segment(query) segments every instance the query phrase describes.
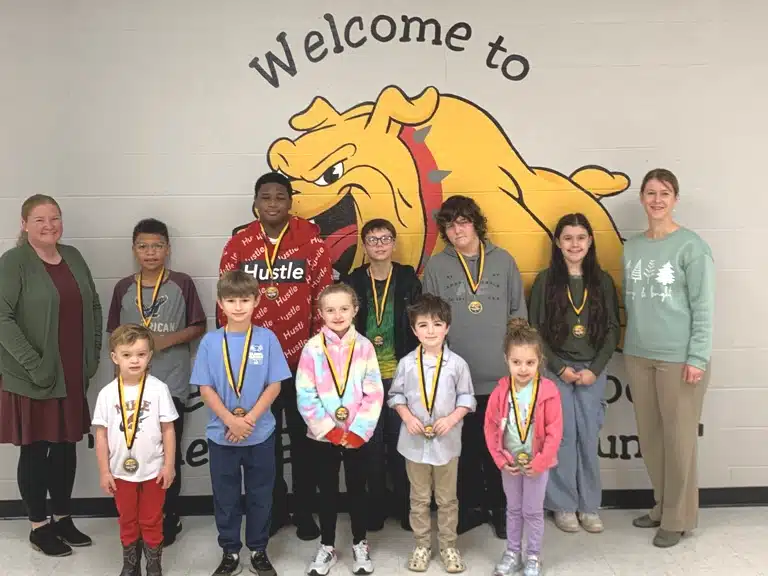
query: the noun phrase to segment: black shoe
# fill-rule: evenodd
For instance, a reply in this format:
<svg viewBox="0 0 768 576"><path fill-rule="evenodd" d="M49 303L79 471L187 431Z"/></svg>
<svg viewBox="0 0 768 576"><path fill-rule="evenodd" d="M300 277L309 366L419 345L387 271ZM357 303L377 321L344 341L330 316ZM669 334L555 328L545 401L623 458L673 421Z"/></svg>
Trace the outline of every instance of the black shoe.
<svg viewBox="0 0 768 576"><path fill-rule="evenodd" d="M401 528L406 531L411 532L413 531L410 523L409 516L407 515L403 517L402 518L400 522Z"/></svg>
<svg viewBox="0 0 768 576"><path fill-rule="evenodd" d="M71 516L67 516L59 520L53 522L53 526L58 537L65 543L73 547L83 547L92 546L92 539L80 531L76 528L72 520Z"/></svg>
<svg viewBox="0 0 768 576"><path fill-rule="evenodd" d="M251 562L250 571L258 576L276 576L277 574L267 555L266 551L253 551L251 554Z"/></svg>
<svg viewBox="0 0 768 576"><path fill-rule="evenodd" d="M182 524L180 518L176 517L174 518L165 517L163 524L163 546L166 548L172 545L176 540L177 535L182 531Z"/></svg>
<svg viewBox="0 0 768 576"><path fill-rule="evenodd" d="M140 540L128 546L123 546L123 567L120 576L141 576L141 566L142 544Z"/></svg>
<svg viewBox="0 0 768 576"><path fill-rule="evenodd" d="M477 508L475 509L468 509L463 514L460 510L457 530L457 534L463 534L473 529L486 523L487 519L487 512Z"/></svg>
<svg viewBox="0 0 768 576"><path fill-rule="evenodd" d="M60 539L54 527L50 522L31 531L29 537L30 543L34 549L39 551L48 556L57 557L67 556L72 554L72 548Z"/></svg>
<svg viewBox="0 0 768 576"><path fill-rule="evenodd" d="M320 537L320 530L311 514L300 516L294 514L294 523L297 527L296 534L299 539L303 541L309 541L314 540Z"/></svg>
<svg viewBox="0 0 768 576"><path fill-rule="evenodd" d="M491 516L491 523L493 527L496 537L500 539L507 539L506 518L506 513L504 509L498 508L493 510Z"/></svg>
<svg viewBox="0 0 768 576"><path fill-rule="evenodd" d="M230 554L225 552L219 565L212 576L234 576L240 574L242 570L239 559L239 555L235 554Z"/></svg>
<svg viewBox="0 0 768 576"><path fill-rule="evenodd" d="M384 528L386 517L387 515L377 514L369 516L368 520L367 529L368 532L376 532L380 531Z"/></svg>
<svg viewBox="0 0 768 576"><path fill-rule="evenodd" d="M161 544L154 548L150 547L144 543L143 546L143 550L146 557L146 576L162 576L162 553L163 545Z"/></svg>

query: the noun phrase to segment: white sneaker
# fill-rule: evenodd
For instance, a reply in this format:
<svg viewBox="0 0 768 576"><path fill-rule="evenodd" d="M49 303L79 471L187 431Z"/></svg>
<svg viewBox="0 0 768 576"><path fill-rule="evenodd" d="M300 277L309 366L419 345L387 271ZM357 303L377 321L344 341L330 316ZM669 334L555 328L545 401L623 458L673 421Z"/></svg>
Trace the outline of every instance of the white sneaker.
<svg viewBox="0 0 768 576"><path fill-rule="evenodd" d="M307 570L307 574L310 576L325 576L330 573L330 569L337 563L337 555L334 547L330 546L321 545L318 549L314 557Z"/></svg>
<svg viewBox="0 0 768 576"><path fill-rule="evenodd" d="M370 548L367 540L364 540L353 546L353 559L354 557L352 572L357 575L361 575L372 574L374 570L372 561L370 557Z"/></svg>
<svg viewBox="0 0 768 576"><path fill-rule="evenodd" d="M499 563L495 567L493 575L496 576L510 576L522 570L524 566L523 560L521 552L505 551Z"/></svg>
<svg viewBox="0 0 768 576"><path fill-rule="evenodd" d="M524 569L523 576L540 576L542 571L542 566L540 561L537 556L532 555L527 557L526 562Z"/></svg>

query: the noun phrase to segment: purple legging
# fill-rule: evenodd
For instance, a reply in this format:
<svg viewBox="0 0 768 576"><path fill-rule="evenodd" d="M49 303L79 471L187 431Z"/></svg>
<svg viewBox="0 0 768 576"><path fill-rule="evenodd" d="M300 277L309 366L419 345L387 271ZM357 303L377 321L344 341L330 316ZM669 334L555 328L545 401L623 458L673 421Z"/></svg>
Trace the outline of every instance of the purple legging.
<svg viewBox="0 0 768 576"><path fill-rule="evenodd" d="M528 538L526 550L528 555L540 555L544 531L544 510L543 506L548 478L548 471L533 478L521 475L514 476L502 470L502 480L507 502L507 549L519 553L522 549L523 528L525 525Z"/></svg>

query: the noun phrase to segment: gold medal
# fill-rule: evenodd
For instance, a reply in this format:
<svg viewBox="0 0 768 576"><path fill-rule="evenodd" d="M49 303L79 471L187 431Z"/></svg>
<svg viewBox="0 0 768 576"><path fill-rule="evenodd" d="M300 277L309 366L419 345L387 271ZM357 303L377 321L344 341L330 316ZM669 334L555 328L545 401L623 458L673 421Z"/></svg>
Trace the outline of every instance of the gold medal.
<svg viewBox="0 0 768 576"><path fill-rule="evenodd" d="M327 348L325 336L326 335L322 334L322 346L325 357L330 369L332 378L340 401L343 397L346 388L352 361L353 354L355 346L355 341L352 342L350 348L343 376L343 381L338 375ZM335 412L336 419L343 423L349 416L349 410L342 405Z"/></svg>
<svg viewBox="0 0 768 576"><path fill-rule="evenodd" d="M124 470L128 473L134 473L138 470L139 464L137 460L130 455L137 433L142 405L146 379L146 373L141 376L138 386L139 388L132 417L129 417L129 408L125 398L124 389L124 385L122 375L118 375L118 392L123 430L124 437L126 441L126 446L129 452L129 456L123 463Z"/></svg>
<svg viewBox="0 0 768 576"><path fill-rule="evenodd" d="M246 333L244 345L242 353L240 368L237 382L235 382L229 352L226 326L224 330L222 342L222 353L224 361L225 372L230 386L238 399L240 398L247 368L247 364L252 336L253 325L250 324ZM232 411L234 415L235 410L244 410L239 407Z"/></svg>
<svg viewBox="0 0 768 576"><path fill-rule="evenodd" d="M384 311L386 306L388 294L393 273L393 267L391 267L387 277L382 297L379 301L378 293L375 280L369 268L368 271L369 277L371 281L371 286L374 303L376 323L377 328L381 326L383 319Z"/></svg>
<svg viewBox="0 0 768 576"><path fill-rule="evenodd" d="M123 467L124 471L130 474L134 474L139 469L139 464L136 459L132 457L127 457L123 463Z"/></svg>
<svg viewBox="0 0 768 576"><path fill-rule="evenodd" d="M586 305L588 294L588 290L585 286L581 304L579 307L575 306L570 288L570 286L567 286L567 295L570 303L577 317L577 322L572 328L572 333L574 337L579 339L584 337L587 332L586 328L580 321L580 315Z"/></svg>
<svg viewBox="0 0 768 576"><path fill-rule="evenodd" d="M283 238L289 227L289 222L287 222L278 236L271 254L270 253L270 242L262 224L261 225L262 234L265 247L265 261L268 272L268 278L273 284L266 288L265 293L268 299L275 300L279 297L279 290L274 284L273 272L274 264L276 261L280 245Z"/></svg>
<svg viewBox="0 0 768 576"><path fill-rule="evenodd" d="M378 335L374 337L373 342L374 346L379 347L383 346L384 344L384 338L380 335Z"/></svg>
<svg viewBox="0 0 768 576"><path fill-rule="evenodd" d="M523 468L530 463L530 455L525 452L521 452L516 455L515 460L517 464L520 468Z"/></svg>
<svg viewBox="0 0 768 576"><path fill-rule="evenodd" d="M423 360L424 350L422 345L418 346L416 357L421 396L423 404L431 420L434 408L434 403L438 388L444 351L444 347L442 347L439 355L437 358L437 362L433 376L431 394L428 394L426 388L426 378L424 372L424 365ZM429 439L435 436L433 425L427 425L425 428L424 436Z"/></svg>
<svg viewBox="0 0 768 576"><path fill-rule="evenodd" d="M483 305L477 298L477 294L482 278L484 270L485 252L485 247L481 242L480 246L477 281L476 282L473 278L468 265L463 255L457 250L456 253L462 266L468 285L470 291L473 295L476 298L468 304L468 308L471 313L476 315L481 313L483 309Z"/></svg>
<svg viewBox="0 0 768 576"><path fill-rule="evenodd" d="M162 283L165 272L164 267L160 272L155 284L153 291L149 317L145 317L144 314L142 288L142 277L141 273L138 274L136 282L137 282L137 305L140 317L145 328L149 328L154 311L154 306L156 302L160 287Z"/></svg>
<svg viewBox="0 0 768 576"><path fill-rule="evenodd" d="M233 410L232 409L232 414L237 417L244 417L247 413L245 409L241 407L238 407Z"/></svg>
<svg viewBox="0 0 768 576"><path fill-rule="evenodd" d="M533 388L531 401L528 412L527 417L524 422L520 406L518 405L515 394L513 377L510 377L510 396L514 412L516 427L521 443L525 444L529 434L533 421L533 416L539 390L540 376L537 372L532 384Z"/></svg>
<svg viewBox="0 0 768 576"><path fill-rule="evenodd" d="M266 297L271 300L276 300L279 296L279 291L277 287L275 286L270 286L265 289L265 291Z"/></svg>

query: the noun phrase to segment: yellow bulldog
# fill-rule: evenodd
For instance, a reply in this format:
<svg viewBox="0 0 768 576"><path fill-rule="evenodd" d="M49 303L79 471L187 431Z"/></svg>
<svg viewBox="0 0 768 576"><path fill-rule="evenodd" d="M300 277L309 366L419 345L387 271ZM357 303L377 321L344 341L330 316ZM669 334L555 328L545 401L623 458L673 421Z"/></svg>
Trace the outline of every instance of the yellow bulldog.
<svg viewBox="0 0 768 576"><path fill-rule="evenodd" d="M398 229L396 259L421 271L429 256L443 248L433 216L443 201L454 194L473 197L487 216L491 239L514 256L529 288L536 273L548 265L552 232L558 219L567 212L583 212L594 226L600 262L620 283L622 240L610 216L599 200L628 189L629 177L597 166L582 167L568 177L552 169L528 166L491 114L456 95L441 94L432 86L410 99L396 86L388 86L373 103L362 103L340 114L323 97L316 97L307 109L290 118L290 127L303 133L295 139L281 138L271 144L268 154L269 166L293 179L295 213L318 223L327 240L337 271L344 272L363 263L365 253L357 230L371 218L387 218Z"/></svg>

